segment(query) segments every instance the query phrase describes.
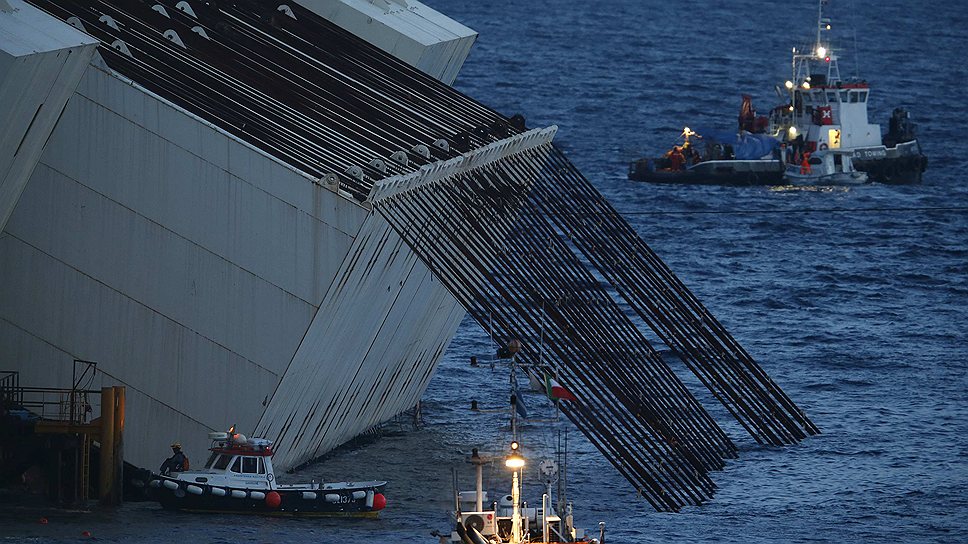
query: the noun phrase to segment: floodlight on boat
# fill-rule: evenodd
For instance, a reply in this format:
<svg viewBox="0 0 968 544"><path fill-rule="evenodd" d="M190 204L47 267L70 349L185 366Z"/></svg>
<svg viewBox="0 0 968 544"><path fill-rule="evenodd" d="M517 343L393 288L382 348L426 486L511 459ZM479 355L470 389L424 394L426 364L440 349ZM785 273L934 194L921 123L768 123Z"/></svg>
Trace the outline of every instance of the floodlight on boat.
<svg viewBox="0 0 968 544"><path fill-rule="evenodd" d="M805 89L810 89L810 83L806 81L805 80L802 84L802 88Z"/></svg>
<svg viewBox="0 0 968 544"><path fill-rule="evenodd" d="M791 126L788 131L789 134L791 139L795 139L797 135L797 130L795 126Z"/></svg>
<svg viewBox="0 0 968 544"><path fill-rule="evenodd" d="M794 85L794 84L792 81L788 80L785 82L785 86L788 90L793 89Z"/></svg>
<svg viewBox="0 0 968 544"><path fill-rule="evenodd" d="M825 29L829 31L830 29L831 31L831 26L830 24L826 24Z"/></svg>
<svg viewBox="0 0 968 544"><path fill-rule="evenodd" d="M507 456L505 462L506 467L516 469L522 468L525 464L525 458L519 453L520 444L516 441L512 441L510 445L511 451L510 455Z"/></svg>
<svg viewBox="0 0 968 544"><path fill-rule="evenodd" d="M818 58L822 58L826 57L827 52L826 48L822 46L818 46L816 50L816 54Z"/></svg>

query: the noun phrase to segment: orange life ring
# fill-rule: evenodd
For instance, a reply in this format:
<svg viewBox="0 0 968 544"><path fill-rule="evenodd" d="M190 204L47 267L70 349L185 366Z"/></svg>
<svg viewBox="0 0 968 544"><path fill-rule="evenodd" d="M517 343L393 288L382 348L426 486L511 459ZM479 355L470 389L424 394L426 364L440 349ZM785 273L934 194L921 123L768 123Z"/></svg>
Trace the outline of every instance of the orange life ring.
<svg viewBox="0 0 968 544"><path fill-rule="evenodd" d="M818 150L823 151L828 149L828 145L825 143L821 143Z"/></svg>

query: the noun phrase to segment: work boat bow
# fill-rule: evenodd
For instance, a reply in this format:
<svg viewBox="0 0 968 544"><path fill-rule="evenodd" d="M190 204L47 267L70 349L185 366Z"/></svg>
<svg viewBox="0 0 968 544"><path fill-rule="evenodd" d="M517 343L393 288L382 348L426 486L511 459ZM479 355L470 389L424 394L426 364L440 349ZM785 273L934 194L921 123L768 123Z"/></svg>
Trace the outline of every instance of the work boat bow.
<svg viewBox="0 0 968 544"><path fill-rule="evenodd" d="M788 164L784 175L787 181L794 185L853 185L867 182L869 178L867 173L859 171L854 168L849 150L829 149L805 155L800 165L794 164Z"/></svg>
<svg viewBox="0 0 968 544"><path fill-rule="evenodd" d="M263 438L249 438L234 432L234 428L229 432L210 432L211 454L203 469L154 476L149 485L155 497L165 508L177 510L300 516L333 516L376 517L386 504L384 493L386 481L291 484L279 484L276 480L272 464L272 442Z"/></svg>

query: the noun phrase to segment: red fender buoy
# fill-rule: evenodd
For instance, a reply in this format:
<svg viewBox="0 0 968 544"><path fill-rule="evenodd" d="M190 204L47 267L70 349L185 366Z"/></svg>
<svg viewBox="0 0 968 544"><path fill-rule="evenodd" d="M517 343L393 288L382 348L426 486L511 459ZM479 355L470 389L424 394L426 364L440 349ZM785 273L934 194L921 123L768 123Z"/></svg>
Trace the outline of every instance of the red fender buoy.
<svg viewBox="0 0 968 544"><path fill-rule="evenodd" d="M265 502L267 506L271 509L277 509L281 504L281 496L275 491L271 491L266 494L265 498Z"/></svg>
<svg viewBox="0 0 968 544"><path fill-rule="evenodd" d="M372 510L377 511L381 510L385 508L387 503L386 498L383 494L379 493L374 493L373 504Z"/></svg>

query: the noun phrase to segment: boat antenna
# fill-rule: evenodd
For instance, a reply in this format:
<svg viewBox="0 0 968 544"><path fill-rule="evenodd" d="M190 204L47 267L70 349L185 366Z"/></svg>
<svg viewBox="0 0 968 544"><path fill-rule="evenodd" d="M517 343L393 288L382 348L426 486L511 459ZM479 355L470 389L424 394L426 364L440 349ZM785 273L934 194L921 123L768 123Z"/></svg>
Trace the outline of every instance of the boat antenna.
<svg viewBox="0 0 968 544"><path fill-rule="evenodd" d="M455 505L455 510L456 516L459 521L461 513L460 504L460 498L458 478L458 472L457 467L452 467L452 479L454 495Z"/></svg>
<svg viewBox="0 0 968 544"><path fill-rule="evenodd" d="M827 0L818 0L818 12L817 33L817 37L814 52L818 47L822 46L821 35L822 30L823 26L823 7Z"/></svg>
<svg viewBox="0 0 968 544"><path fill-rule="evenodd" d="M854 79L860 80L859 59L859 49L857 43L857 38L856 27L853 30L853 45L855 66L855 70Z"/></svg>
<svg viewBox="0 0 968 544"><path fill-rule="evenodd" d="M564 431L564 446L561 450L561 462L559 470L558 510L559 517L564 518L567 504L567 469L568 461L567 457L568 445L568 431L566 427ZM559 429L559 447L561 443L561 432Z"/></svg>

